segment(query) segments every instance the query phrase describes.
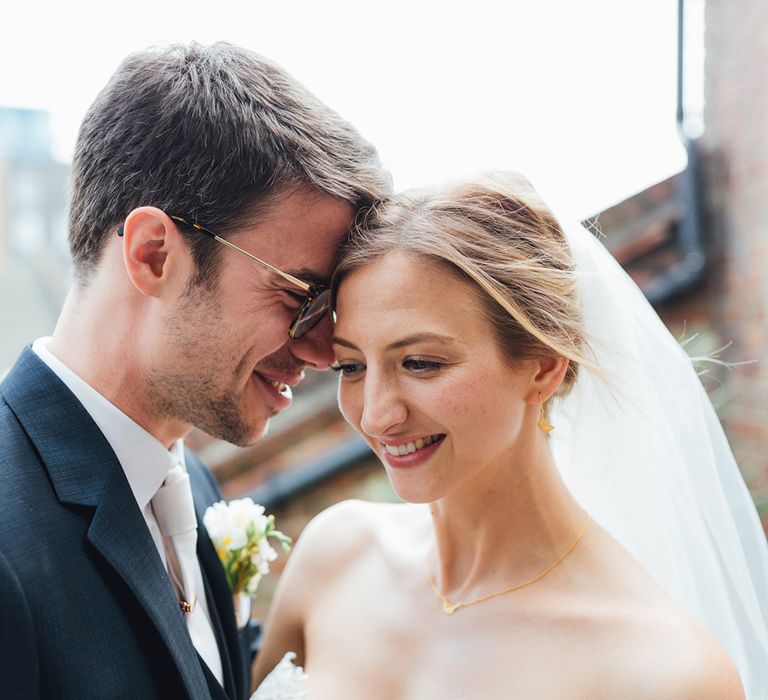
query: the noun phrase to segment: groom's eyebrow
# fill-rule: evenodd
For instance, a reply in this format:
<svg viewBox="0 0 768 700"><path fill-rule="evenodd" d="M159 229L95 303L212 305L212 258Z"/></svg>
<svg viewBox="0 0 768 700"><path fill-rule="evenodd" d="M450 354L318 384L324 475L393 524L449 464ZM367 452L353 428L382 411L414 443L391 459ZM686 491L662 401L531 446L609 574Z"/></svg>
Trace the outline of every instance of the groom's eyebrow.
<svg viewBox="0 0 768 700"><path fill-rule="evenodd" d="M421 342L440 342L448 344L454 344L458 342L456 339L449 336L428 332L423 332L410 335L393 342L386 346L385 350L397 349ZM338 336L333 336L332 343L355 350L360 350L357 346L350 342Z"/></svg>

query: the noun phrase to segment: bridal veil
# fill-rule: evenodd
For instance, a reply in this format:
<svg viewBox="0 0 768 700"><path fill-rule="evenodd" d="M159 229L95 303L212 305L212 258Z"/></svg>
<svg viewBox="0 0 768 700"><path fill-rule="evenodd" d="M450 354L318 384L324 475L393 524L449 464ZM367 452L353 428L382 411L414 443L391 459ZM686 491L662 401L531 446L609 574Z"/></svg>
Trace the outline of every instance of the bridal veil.
<svg viewBox="0 0 768 700"><path fill-rule="evenodd" d="M572 493L603 527L622 543L676 601L721 641L740 671L749 700L768 698L768 549L761 524L721 426L690 359L659 318L636 285L593 235L578 225L566 233L576 264L587 338L595 362L606 375L601 377L583 366L573 391L552 410L552 448L558 465Z"/></svg>

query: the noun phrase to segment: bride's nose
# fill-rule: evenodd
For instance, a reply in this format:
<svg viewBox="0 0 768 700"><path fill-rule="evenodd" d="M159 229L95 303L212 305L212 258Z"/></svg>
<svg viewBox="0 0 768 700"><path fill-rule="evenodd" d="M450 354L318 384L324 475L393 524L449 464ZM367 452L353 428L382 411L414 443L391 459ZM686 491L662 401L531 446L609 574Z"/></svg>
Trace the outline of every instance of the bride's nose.
<svg viewBox="0 0 768 700"><path fill-rule="evenodd" d="M382 437L406 420L408 413L407 405L395 382L382 376L377 376L369 367L364 380L363 404L361 418L361 428L368 435L372 437Z"/></svg>

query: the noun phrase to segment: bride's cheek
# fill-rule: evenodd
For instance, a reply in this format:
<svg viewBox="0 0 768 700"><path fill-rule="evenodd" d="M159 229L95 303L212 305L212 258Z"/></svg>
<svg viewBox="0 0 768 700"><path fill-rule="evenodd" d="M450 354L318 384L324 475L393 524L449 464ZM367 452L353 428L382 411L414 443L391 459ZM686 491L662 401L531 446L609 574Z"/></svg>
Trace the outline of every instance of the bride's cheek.
<svg viewBox="0 0 768 700"><path fill-rule="evenodd" d="M339 409L343 418L349 423L356 427L359 427L360 419L362 412L362 406L359 392L355 388L344 383L343 379L339 382L338 397Z"/></svg>

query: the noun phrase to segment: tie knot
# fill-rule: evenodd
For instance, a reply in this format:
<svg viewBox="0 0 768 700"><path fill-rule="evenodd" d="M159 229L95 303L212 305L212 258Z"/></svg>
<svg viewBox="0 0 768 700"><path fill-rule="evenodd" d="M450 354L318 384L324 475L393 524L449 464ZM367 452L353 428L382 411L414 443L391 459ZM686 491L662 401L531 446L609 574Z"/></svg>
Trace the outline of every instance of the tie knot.
<svg viewBox="0 0 768 700"><path fill-rule="evenodd" d="M164 536L171 537L197 530L197 522L189 477L180 465L175 465L170 471L163 484L152 499L152 508L161 532Z"/></svg>

